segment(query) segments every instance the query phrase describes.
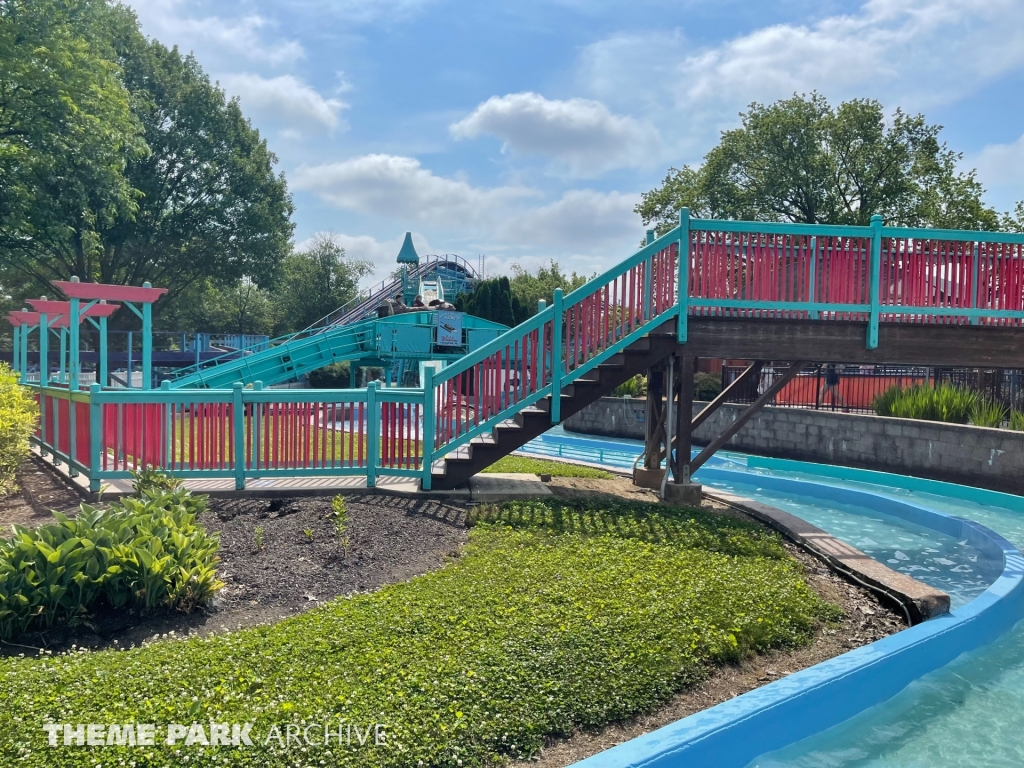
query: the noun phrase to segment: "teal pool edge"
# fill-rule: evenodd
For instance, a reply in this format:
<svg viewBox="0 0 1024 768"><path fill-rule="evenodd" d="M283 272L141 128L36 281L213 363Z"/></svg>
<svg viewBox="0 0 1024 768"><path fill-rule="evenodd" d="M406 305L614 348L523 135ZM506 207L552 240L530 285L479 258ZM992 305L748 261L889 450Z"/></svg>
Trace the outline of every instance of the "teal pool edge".
<svg viewBox="0 0 1024 768"><path fill-rule="evenodd" d="M757 482L786 488L816 486L816 495L865 505L868 498L872 507L923 526L966 540L987 557L1003 559L1001 574L982 595L957 610L796 673L576 763L574 768L744 767L759 756L832 727L892 697L916 679L989 642L1010 629L1024 614L1024 557L1012 544L991 530L972 521L861 491L763 476Z"/></svg>

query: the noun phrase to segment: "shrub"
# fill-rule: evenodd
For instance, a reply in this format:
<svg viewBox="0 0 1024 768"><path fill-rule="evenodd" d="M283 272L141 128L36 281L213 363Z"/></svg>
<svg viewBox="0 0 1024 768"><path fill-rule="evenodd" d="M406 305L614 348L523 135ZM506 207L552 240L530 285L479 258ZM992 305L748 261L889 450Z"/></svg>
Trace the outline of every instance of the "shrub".
<svg viewBox="0 0 1024 768"><path fill-rule="evenodd" d="M977 426L990 427L1000 427L1007 417L1007 407L1001 403L983 398L979 398L972 409L970 419L971 423Z"/></svg>
<svg viewBox="0 0 1024 768"><path fill-rule="evenodd" d="M615 388L612 394L616 397L645 397L647 392L647 378L641 374L637 375Z"/></svg>
<svg viewBox="0 0 1024 768"><path fill-rule="evenodd" d="M310 372L307 376L309 387L319 389L348 389L350 382L349 378L350 364L347 360L342 362L336 362Z"/></svg>
<svg viewBox="0 0 1024 768"><path fill-rule="evenodd" d="M1014 410L1010 412L1009 419L1009 425L1010 429L1018 431L1024 431L1024 412Z"/></svg>
<svg viewBox="0 0 1024 768"><path fill-rule="evenodd" d="M703 372L697 372L694 377L694 398L697 400L711 400L719 394L722 389L720 376L715 374Z"/></svg>
<svg viewBox="0 0 1024 768"><path fill-rule="evenodd" d="M37 407L28 389L19 385L17 375L6 363L0 363L0 496L14 490L14 479L16 468L29 453L29 437L36 428L37 414Z"/></svg>
<svg viewBox="0 0 1024 768"><path fill-rule="evenodd" d="M172 491L143 488L140 497L128 497L102 510L84 504L74 519L55 512L56 522L30 530L14 525L15 537L0 541L0 639L80 619L99 607L147 609L165 607L187 612L210 599L223 585L216 576L218 539L196 523L196 517L206 506L206 497L197 497L180 488Z"/></svg>
<svg viewBox="0 0 1024 768"><path fill-rule="evenodd" d="M901 395L904 390L898 385L893 385L875 397L872 403L872 408L877 415L882 416L892 416L892 405Z"/></svg>
<svg viewBox="0 0 1024 768"><path fill-rule="evenodd" d="M892 387L877 397L873 403L873 408L878 415L912 419L929 420L963 424L968 422L980 398L975 392L949 384L941 384L936 387L925 385L917 385L907 388Z"/></svg>

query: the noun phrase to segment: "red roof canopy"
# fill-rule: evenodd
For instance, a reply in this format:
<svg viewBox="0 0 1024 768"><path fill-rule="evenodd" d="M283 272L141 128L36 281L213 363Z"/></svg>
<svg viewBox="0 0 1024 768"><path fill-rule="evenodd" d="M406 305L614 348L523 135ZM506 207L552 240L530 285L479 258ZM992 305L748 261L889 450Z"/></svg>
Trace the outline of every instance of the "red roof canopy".
<svg viewBox="0 0 1024 768"><path fill-rule="evenodd" d="M94 283L66 281L50 281L69 298L76 298L88 300L99 300L153 303L169 290L165 288L152 288Z"/></svg>
<svg viewBox="0 0 1024 768"><path fill-rule="evenodd" d="M38 325L40 321L40 313L36 312L22 311L10 311L7 316L8 321L15 326L31 326ZM52 322L48 319L47 328L67 328L69 324L69 318L65 315Z"/></svg>
<svg viewBox="0 0 1024 768"><path fill-rule="evenodd" d="M62 305L62 307L45 307L48 328L68 328L70 323L69 306L67 302L63 302L36 300L28 300L30 304L57 305ZM18 310L9 312L7 318L10 323L17 326L26 325L34 326L40 323L42 313ZM84 321L88 317L108 317L120 308L117 304L96 304L80 314L80 321Z"/></svg>
<svg viewBox="0 0 1024 768"><path fill-rule="evenodd" d="M29 299L25 301L39 313L45 313L49 316L62 315L70 316L70 302L64 301L37 299ZM117 304L95 304L85 309L80 310L80 318L91 317L109 317L121 307Z"/></svg>

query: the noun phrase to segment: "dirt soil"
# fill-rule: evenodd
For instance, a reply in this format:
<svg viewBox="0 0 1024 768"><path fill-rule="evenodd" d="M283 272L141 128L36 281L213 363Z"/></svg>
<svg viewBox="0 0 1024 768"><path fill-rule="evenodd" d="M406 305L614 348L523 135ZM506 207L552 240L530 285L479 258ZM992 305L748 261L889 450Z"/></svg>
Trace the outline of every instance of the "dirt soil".
<svg viewBox="0 0 1024 768"><path fill-rule="evenodd" d="M8 537L12 523L29 528L52 521L51 510L68 513L77 511L83 498L53 471L37 459L31 458L22 463L16 473L17 492L0 497L0 537Z"/></svg>
<svg viewBox="0 0 1024 768"><path fill-rule="evenodd" d="M123 612L98 612L88 623L73 628L63 627L0 646L0 655L14 655L43 648L55 652L75 646L92 648L127 647L166 634L205 634L279 621L341 595L374 590L441 567L448 558L457 556L467 536L464 505L431 499L412 499L366 494L346 495L349 520L347 552L339 541L331 519L331 496L267 499L263 498L213 499L200 520L209 531L219 532L221 540L219 574L225 585L210 607L189 615L163 612L141 616ZM53 521L48 509L74 513L82 499L50 471L27 461L19 473L20 491L0 499L0 526L7 531L11 522L30 527ZM262 528L262 549L257 546L256 528Z"/></svg>
<svg viewBox="0 0 1024 768"><path fill-rule="evenodd" d="M278 621L344 594L372 590L441 567L448 558L456 557L468 534L464 525L466 506L455 502L363 494L346 494L351 544L347 553L339 543L330 518L332 497L213 499L201 522L221 535L221 577L227 584L209 610L190 615L166 614L139 617L126 615L96 616L89 626L55 630L15 645L0 646L0 655L22 653L44 647L55 652L76 645L97 648L134 645L167 634L211 633ZM845 617L836 625L819 627L812 643L800 649L771 652L709 671L708 679L678 695L659 710L598 730L548 742L539 757L521 764L546 768L565 766L776 679L899 631L904 625L901 617L878 602L873 594L852 585L830 572L822 563L793 545L787 548L805 567L808 583L823 598L842 607ZM49 520L49 509L73 511L81 499L50 471L27 461L18 475L23 490L0 500L0 524L38 525ZM620 477L608 480L554 477L549 485L557 497L583 498L609 494L636 501L655 501L657 496ZM744 514L710 500L704 503L709 510L748 519ZM257 546L257 528L262 528L262 548Z"/></svg>

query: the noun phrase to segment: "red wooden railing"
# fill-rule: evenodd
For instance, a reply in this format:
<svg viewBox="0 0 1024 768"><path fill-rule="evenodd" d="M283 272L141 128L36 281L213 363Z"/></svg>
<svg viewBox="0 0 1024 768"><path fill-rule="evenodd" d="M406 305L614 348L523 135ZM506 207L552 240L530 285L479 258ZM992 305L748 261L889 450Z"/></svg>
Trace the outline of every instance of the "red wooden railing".
<svg viewBox="0 0 1024 768"><path fill-rule="evenodd" d="M1024 311L1024 244L1017 243L939 240L901 237L884 239L882 250L882 276L880 298L883 309L882 319L889 322L960 324L970 321L966 316L956 314L956 309L1002 310ZM950 310L946 315L926 314L884 313L885 305ZM973 322L989 325L1021 325L1021 318L980 317Z"/></svg>
<svg viewBox="0 0 1024 768"><path fill-rule="evenodd" d="M485 430L504 414L514 413L518 406L539 399L554 378L553 357L559 361L558 377L570 376L607 351L612 346L675 306L678 281L678 242L674 242L644 258L633 258L619 268L565 297L561 309L557 305L501 336L499 343L486 346L471 364L458 363L439 374L432 391L435 423L433 449L437 451Z"/></svg>

